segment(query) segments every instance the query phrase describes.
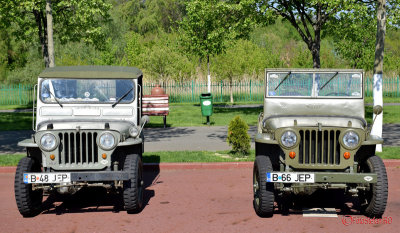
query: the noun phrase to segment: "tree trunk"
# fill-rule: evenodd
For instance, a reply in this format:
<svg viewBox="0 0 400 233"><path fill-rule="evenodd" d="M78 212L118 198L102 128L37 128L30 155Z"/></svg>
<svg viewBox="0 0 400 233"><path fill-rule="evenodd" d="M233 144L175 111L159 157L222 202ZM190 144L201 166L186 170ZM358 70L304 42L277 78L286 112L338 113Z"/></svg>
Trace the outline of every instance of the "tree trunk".
<svg viewBox="0 0 400 233"><path fill-rule="evenodd" d="M211 93L211 83L210 68L210 64L209 55L207 55L207 61L208 73L207 77L208 89L208 93Z"/></svg>
<svg viewBox="0 0 400 233"><path fill-rule="evenodd" d="M233 96L233 81L231 77L229 81L230 81L230 101L232 105L234 103Z"/></svg>
<svg viewBox="0 0 400 233"><path fill-rule="evenodd" d="M318 68L322 67L320 65L320 47L319 45L315 45L315 44L314 42L311 50L313 61L313 68Z"/></svg>
<svg viewBox="0 0 400 233"><path fill-rule="evenodd" d="M49 67L49 58L48 54L47 37L47 22L44 21L46 21L42 11L34 10L33 11L33 15L34 13L36 23L38 28L38 33L39 39L41 46L41 52L44 60L45 66L45 67Z"/></svg>
<svg viewBox="0 0 400 233"><path fill-rule="evenodd" d="M383 106L383 81L382 77L383 71L384 49L384 45L386 29L386 0L377 0L377 24L376 45L375 52L374 71L373 92L374 102L374 106L379 105ZM382 137L383 112L377 116L371 132L372 135L376 135ZM376 148L377 153L382 151L382 145L378 144ZM375 118L375 113L373 117Z"/></svg>
<svg viewBox="0 0 400 233"><path fill-rule="evenodd" d="M46 9L47 27L47 31L48 45L47 43L48 49L49 63L49 67L53 67L55 66L54 55L54 51L53 32L53 22L52 11L51 0L47 0L46 3Z"/></svg>

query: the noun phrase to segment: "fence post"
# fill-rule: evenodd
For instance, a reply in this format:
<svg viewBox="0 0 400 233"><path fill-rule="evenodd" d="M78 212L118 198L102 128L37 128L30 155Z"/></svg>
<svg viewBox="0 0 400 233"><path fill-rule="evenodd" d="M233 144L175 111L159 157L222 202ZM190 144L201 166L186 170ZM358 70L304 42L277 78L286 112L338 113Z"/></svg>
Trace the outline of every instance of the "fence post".
<svg viewBox="0 0 400 233"><path fill-rule="evenodd" d="M193 84L194 80L192 80L191 88L192 92L192 102L194 102L194 82Z"/></svg>
<svg viewBox="0 0 400 233"><path fill-rule="evenodd" d="M399 76L397 76L397 93L396 97L399 97L400 96L399 87Z"/></svg>
<svg viewBox="0 0 400 233"><path fill-rule="evenodd" d="M250 78L249 88L250 86L250 101L252 101L252 87L251 83L252 83Z"/></svg>
<svg viewBox="0 0 400 233"><path fill-rule="evenodd" d="M18 90L19 96L19 105L21 105L21 84L19 84L18 88L19 92Z"/></svg>
<svg viewBox="0 0 400 233"><path fill-rule="evenodd" d="M221 89L220 87L221 90L220 101L221 103L222 101L223 92L222 94L223 88L223 82L221 79L221 86L220 84Z"/></svg>

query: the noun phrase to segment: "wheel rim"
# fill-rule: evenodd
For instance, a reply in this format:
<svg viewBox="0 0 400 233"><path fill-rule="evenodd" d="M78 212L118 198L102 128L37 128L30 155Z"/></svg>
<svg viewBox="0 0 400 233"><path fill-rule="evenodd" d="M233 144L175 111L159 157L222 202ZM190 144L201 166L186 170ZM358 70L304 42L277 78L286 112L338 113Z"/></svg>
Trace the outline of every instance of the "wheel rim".
<svg viewBox="0 0 400 233"><path fill-rule="evenodd" d="M258 179L259 180L258 170L257 167L254 171L253 178L253 186L254 200L257 207L259 206L260 202L259 194L260 190L259 185Z"/></svg>
<svg viewBox="0 0 400 233"><path fill-rule="evenodd" d="M360 199L359 197L361 207L366 207L371 202L372 198L373 186L375 184L369 184L369 185L366 190L362 191L360 194ZM366 163L360 165L360 172L363 173L367 173L371 172L371 170L370 166Z"/></svg>
<svg viewBox="0 0 400 233"><path fill-rule="evenodd" d="M142 168L139 168L139 174L137 182L138 186L138 201L140 206L142 205L143 195L143 184L142 186L143 179Z"/></svg>

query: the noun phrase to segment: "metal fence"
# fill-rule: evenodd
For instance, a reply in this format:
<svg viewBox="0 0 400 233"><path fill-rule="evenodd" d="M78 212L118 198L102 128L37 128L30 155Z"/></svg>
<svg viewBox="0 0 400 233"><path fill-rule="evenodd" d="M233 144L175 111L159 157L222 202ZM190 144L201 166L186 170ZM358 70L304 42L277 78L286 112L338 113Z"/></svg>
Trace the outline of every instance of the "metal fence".
<svg viewBox="0 0 400 233"><path fill-rule="evenodd" d="M13 85L0 85L0 105L28 105L32 103L33 101L33 86L35 85L25 84L15 84Z"/></svg>
<svg viewBox="0 0 400 233"><path fill-rule="evenodd" d="M264 93L264 81L244 80L239 81L234 81L231 83L227 81L213 82L212 81L211 90L214 102L229 102L231 91L235 102L262 102ZM193 81L179 82L170 81L159 83L161 86L170 97L170 103L199 103L200 94L207 92L207 82L205 81L191 80ZM18 84L16 85L0 85L0 105L30 105L33 101L33 85L25 84ZM400 98L400 77L385 77L383 80L383 95L386 97ZM373 95L373 78L366 78L365 83L365 96L370 97ZM144 82L143 89L145 95L151 94L151 90L158 83Z"/></svg>

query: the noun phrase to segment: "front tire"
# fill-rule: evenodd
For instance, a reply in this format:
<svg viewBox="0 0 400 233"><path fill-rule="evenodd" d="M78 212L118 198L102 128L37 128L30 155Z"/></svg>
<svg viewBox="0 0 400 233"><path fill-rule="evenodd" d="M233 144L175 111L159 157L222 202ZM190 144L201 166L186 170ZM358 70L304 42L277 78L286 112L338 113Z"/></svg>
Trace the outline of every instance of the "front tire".
<svg viewBox="0 0 400 233"><path fill-rule="evenodd" d="M377 183L371 184L370 183L369 190L361 193L360 198L361 209L362 213L371 218L381 218L386 208L388 195L388 183L386 169L384 164L381 158L375 155L368 158L365 162L360 165L360 172L368 172L377 174Z"/></svg>
<svg viewBox="0 0 400 233"><path fill-rule="evenodd" d="M253 206L255 211L258 216L263 217L272 217L274 208L274 183L266 183L266 173L273 171L272 164L270 158L266 156L257 156L254 164L253 171L253 191L254 195Z"/></svg>
<svg viewBox="0 0 400 233"><path fill-rule="evenodd" d="M123 199L125 208L128 213L137 213L141 211L143 206L143 187L142 162L140 156L136 154L130 154L125 157L124 166L123 170L129 172L130 180L124 181L123 186Z"/></svg>
<svg viewBox="0 0 400 233"><path fill-rule="evenodd" d="M37 215L41 212L42 208L43 192L42 190L32 190L32 184L26 184L23 182L24 176L23 178L24 173L33 172L41 172L41 166L33 158L27 157L23 157L19 162L17 167L15 176L14 185L15 197L17 206L20 213L23 217L33 217Z"/></svg>

